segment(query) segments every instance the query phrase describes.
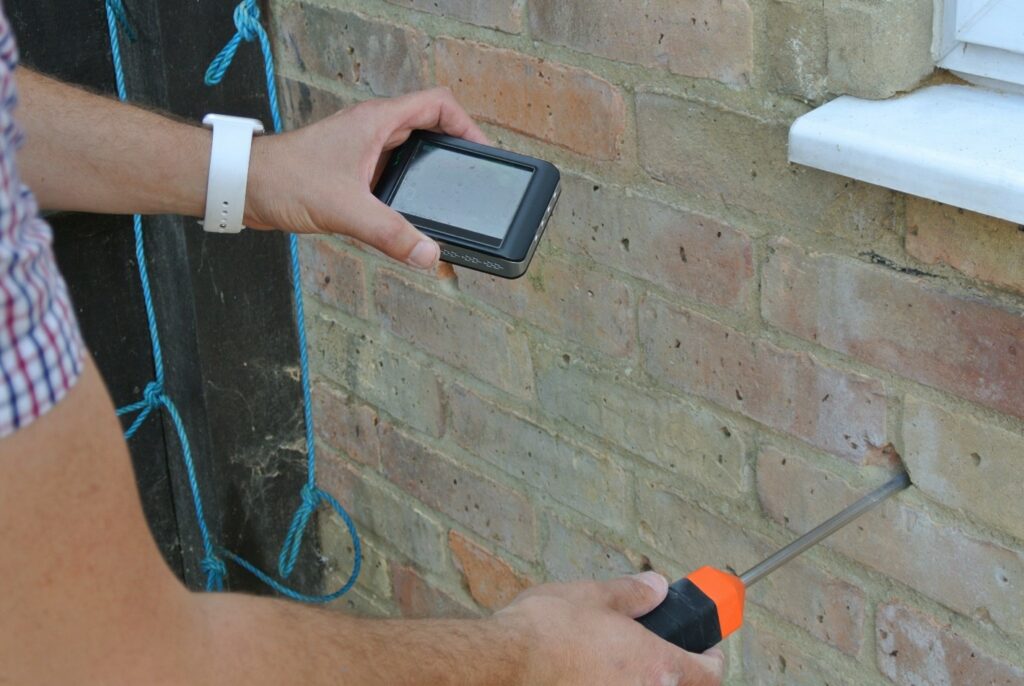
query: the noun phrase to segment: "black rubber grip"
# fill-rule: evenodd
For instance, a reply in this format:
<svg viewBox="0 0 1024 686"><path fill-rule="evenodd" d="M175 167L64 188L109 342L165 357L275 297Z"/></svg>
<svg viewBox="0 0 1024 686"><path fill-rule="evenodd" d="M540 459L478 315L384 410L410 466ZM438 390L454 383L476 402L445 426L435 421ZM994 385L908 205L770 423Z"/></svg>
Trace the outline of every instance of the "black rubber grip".
<svg viewBox="0 0 1024 686"><path fill-rule="evenodd" d="M657 607L649 613L636 620L660 637L690 652L701 653L721 642L722 638L718 610L714 602L698 587L685 577L670 585L666 599Z"/></svg>

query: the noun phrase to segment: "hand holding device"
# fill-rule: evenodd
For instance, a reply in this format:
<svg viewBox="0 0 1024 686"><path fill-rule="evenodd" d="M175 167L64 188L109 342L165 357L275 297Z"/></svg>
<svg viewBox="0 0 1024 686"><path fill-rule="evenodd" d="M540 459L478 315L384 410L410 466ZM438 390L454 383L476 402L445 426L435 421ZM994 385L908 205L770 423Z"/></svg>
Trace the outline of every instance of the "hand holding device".
<svg viewBox="0 0 1024 686"><path fill-rule="evenodd" d="M435 242L414 228L404 217L379 201L371 191L389 152L404 143L414 130L425 128L486 145L487 138L446 89L435 89L393 98L367 101L339 111L314 124L279 135L257 137L253 142L243 224L253 228L277 228L302 233L322 233L348 235L398 260L420 268L435 266L440 252Z"/></svg>

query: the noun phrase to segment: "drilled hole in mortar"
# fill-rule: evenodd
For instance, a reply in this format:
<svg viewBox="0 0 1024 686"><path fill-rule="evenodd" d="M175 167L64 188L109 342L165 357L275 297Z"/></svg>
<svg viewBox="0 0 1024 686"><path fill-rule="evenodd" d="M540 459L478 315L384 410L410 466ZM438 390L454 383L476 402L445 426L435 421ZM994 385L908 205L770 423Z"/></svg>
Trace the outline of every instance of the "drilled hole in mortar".
<svg viewBox="0 0 1024 686"><path fill-rule="evenodd" d="M970 456L975 466L980 466L982 459L979 453L975 452L971 452Z"/></svg>

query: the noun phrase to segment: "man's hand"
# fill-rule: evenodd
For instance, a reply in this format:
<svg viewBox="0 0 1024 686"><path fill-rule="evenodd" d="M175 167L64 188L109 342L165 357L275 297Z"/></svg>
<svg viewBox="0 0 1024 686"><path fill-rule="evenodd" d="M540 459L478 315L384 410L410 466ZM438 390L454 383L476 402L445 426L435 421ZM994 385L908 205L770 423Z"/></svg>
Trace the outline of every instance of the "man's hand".
<svg viewBox="0 0 1024 686"><path fill-rule="evenodd" d="M634 620L656 607L667 595L667 581L656 572L647 573L603 582L582 582L567 584L546 584L529 589L494 617L494 621L509 624L532 637L524 682L533 685L557 684L563 686L602 684L608 686L714 686L721 683L725 655L715 647L702 655L685 652L651 633Z"/></svg>
<svg viewBox="0 0 1024 686"><path fill-rule="evenodd" d="M295 232L345 234L375 247L391 257L419 268L432 268L439 258L439 246L417 230L399 214L379 201L371 192L389 152L403 143L415 129L427 129L486 144L487 138L446 89L433 89L396 98L368 101L343 110L317 123L289 133L255 139L247 193L245 225L255 228L280 228Z"/></svg>

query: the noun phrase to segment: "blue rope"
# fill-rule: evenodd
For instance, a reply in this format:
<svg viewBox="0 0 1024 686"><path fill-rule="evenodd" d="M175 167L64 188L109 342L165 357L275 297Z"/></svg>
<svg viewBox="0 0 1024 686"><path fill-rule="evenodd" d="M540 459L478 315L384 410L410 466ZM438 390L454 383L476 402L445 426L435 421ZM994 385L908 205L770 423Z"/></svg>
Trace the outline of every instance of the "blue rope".
<svg viewBox="0 0 1024 686"><path fill-rule="evenodd" d="M316 461L306 333L297 238L289 234L288 244L298 337L307 458L307 480L300 493L300 504L293 517L278 557L278 574L285 580L293 573L310 518L320 505L325 502L340 516L347 528L353 543L353 568L346 582L333 593L322 595L304 594L283 584L235 553L213 545L205 517L188 436L176 406L164 390L164 366L145 255L141 216L135 214L133 221L138 267L154 359L154 380L147 384L142 399L118 410L118 415L138 413L124 435L130 439L152 412L163 408L171 419L179 440L204 551L200 565L207 577L206 591L221 591L227 573L223 558L233 561L280 594L302 602L325 603L335 600L350 590L358 577L362 561L361 544L353 521L339 502L316 484ZM275 133L282 130L270 41L260 21L260 12L255 0L243 0L234 11L236 33L211 63L204 79L207 85L216 85L223 79L242 41L259 41L263 56L271 114ZM121 101L128 101L121 55L118 25L131 42L135 38L121 0L105 0L107 19L118 95Z"/></svg>

